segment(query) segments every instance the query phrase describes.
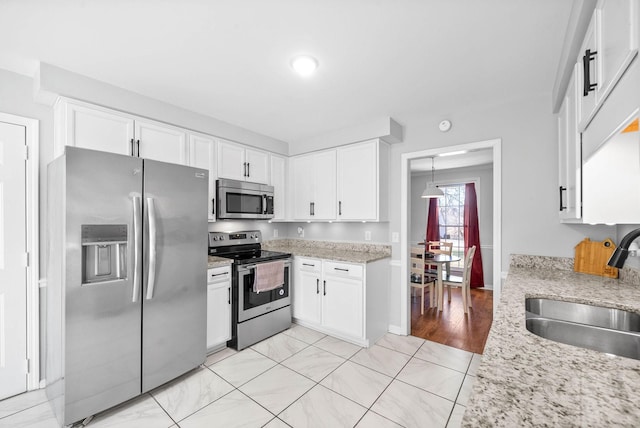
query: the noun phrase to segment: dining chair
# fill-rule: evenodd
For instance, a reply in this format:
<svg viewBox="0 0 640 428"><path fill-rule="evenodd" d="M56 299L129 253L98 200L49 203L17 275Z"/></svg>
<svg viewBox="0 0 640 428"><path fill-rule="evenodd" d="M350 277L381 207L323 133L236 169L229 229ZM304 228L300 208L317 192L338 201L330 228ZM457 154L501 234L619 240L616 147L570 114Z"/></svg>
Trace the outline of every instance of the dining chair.
<svg viewBox="0 0 640 428"><path fill-rule="evenodd" d="M452 242L438 241L427 241L427 251L432 254L443 254L451 256L453 243ZM431 276L437 275L437 266L433 265L427 263L426 272ZM445 265L447 272L447 277L450 273L450 265Z"/></svg>
<svg viewBox="0 0 640 428"><path fill-rule="evenodd" d="M425 303L424 298L424 291L425 287L429 286L430 302L430 306L433 306L433 299L435 288L436 277L428 275L425 271L425 246L413 246L410 253L411 267L410 282L412 289L421 289L421 315L424 315L424 307Z"/></svg>
<svg viewBox="0 0 640 428"><path fill-rule="evenodd" d="M468 308L472 306L471 302L470 287L471 270L476 249L476 246L472 246L468 250L465 256L462 277L458 276L450 275L443 280L443 284L448 288L448 301L451 302L451 286L461 287L461 292L464 310L465 313L468 313Z"/></svg>

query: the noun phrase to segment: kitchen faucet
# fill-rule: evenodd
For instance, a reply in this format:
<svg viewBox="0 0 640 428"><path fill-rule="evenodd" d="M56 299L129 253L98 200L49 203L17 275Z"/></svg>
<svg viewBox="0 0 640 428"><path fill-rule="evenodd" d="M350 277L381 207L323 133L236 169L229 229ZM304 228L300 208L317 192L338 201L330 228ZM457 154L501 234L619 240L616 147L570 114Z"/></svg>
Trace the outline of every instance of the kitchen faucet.
<svg viewBox="0 0 640 428"><path fill-rule="evenodd" d="M618 268L622 268L629 254L629 247L634 240L640 237L640 227L630 232L624 236L619 246L617 247L607 263L610 266Z"/></svg>

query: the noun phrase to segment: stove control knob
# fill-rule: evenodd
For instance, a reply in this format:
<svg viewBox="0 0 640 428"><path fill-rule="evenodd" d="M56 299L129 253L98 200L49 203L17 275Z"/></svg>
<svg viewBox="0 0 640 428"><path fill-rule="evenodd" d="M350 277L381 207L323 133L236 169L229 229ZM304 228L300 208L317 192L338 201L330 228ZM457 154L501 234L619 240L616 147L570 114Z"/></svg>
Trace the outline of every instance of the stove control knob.
<svg viewBox="0 0 640 428"><path fill-rule="evenodd" d="M219 239L218 236L213 236L213 240L216 241Z"/></svg>
<svg viewBox="0 0 640 428"><path fill-rule="evenodd" d="M220 241L221 239L221 241L225 239L224 236L220 236L219 239Z"/></svg>

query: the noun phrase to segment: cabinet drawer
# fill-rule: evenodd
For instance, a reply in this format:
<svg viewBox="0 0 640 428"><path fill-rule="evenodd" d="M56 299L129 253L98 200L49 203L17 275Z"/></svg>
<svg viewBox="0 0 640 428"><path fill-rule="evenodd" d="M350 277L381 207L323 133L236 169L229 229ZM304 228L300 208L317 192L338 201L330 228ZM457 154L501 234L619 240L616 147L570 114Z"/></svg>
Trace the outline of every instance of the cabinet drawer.
<svg viewBox="0 0 640 428"><path fill-rule="evenodd" d="M303 258L298 258L296 257L294 262L296 269L300 271L311 272L320 272L322 264L321 260L317 259Z"/></svg>
<svg viewBox="0 0 640 428"><path fill-rule="evenodd" d="M334 276L347 277L357 279L361 279L363 276L363 266L359 265L344 263L327 261L324 265L324 271L325 275L330 275Z"/></svg>
<svg viewBox="0 0 640 428"><path fill-rule="evenodd" d="M230 266L225 266L221 267L208 269L207 276L207 283L209 284L229 281L231 278L230 274L231 270Z"/></svg>

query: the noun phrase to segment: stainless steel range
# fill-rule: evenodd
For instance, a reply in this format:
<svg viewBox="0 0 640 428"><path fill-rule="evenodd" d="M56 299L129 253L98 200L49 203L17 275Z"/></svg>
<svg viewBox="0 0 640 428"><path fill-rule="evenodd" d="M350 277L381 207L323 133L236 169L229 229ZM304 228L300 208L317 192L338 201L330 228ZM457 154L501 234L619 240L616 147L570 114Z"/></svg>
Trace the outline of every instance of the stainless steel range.
<svg viewBox="0 0 640 428"><path fill-rule="evenodd" d="M244 231L235 233L219 232L209 232L209 255L233 259L232 272L232 338L226 345L240 350L289 328L291 324L290 290L291 278L291 254L264 250L262 248L262 237L260 231ZM272 278L282 278L266 289L258 287L265 276L257 271L268 271Z"/></svg>

